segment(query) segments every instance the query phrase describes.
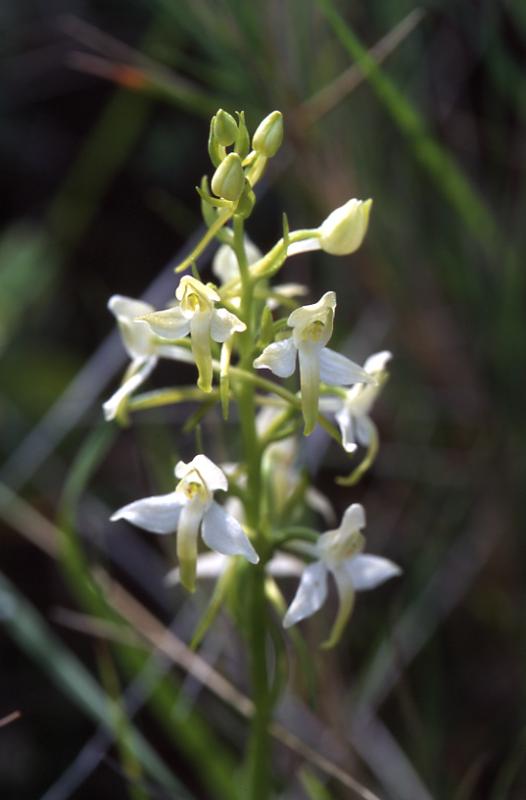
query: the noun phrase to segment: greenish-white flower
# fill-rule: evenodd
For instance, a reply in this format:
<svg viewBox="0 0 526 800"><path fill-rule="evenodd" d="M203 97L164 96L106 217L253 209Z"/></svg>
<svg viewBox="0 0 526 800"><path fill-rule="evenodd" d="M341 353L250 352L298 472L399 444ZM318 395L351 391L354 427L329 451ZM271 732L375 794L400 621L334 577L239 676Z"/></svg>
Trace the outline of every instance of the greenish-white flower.
<svg viewBox="0 0 526 800"><path fill-rule="evenodd" d="M256 369L267 368L279 377L286 378L291 376L295 370L297 358L299 362L301 394L303 414L305 422L305 435L309 435L315 427L318 414L319 390L320 381L333 385L345 386L360 382L369 383L373 380L363 368L349 359L325 346L332 335L336 296L333 291L324 294L317 303L300 307L290 314L286 323L292 328L292 336L268 345L254 362Z"/></svg>
<svg viewBox="0 0 526 800"><path fill-rule="evenodd" d="M117 417L131 395L148 377L153 370L160 357L184 361L191 360L188 352L182 347L160 343L146 323L139 318L146 314L154 312L154 307L143 301L119 295L113 295L108 302L108 307L117 320L123 344L131 360L120 387L103 405L104 416L108 421Z"/></svg>
<svg viewBox="0 0 526 800"><path fill-rule="evenodd" d="M313 562L304 568L296 594L283 620L284 627L288 628L318 611L325 602L328 592L328 577L330 572L335 580L339 598L339 610L329 637L323 646L330 647L337 643L353 609L355 592L372 589L389 579L401 573L400 568L390 560L380 557L362 553L365 541L362 531L365 526L365 511L361 504L353 504L345 511L339 528L325 532L314 544L302 543L302 551L313 558Z"/></svg>
<svg viewBox="0 0 526 800"><path fill-rule="evenodd" d="M181 583L190 591L194 591L198 548L198 538L199 532L205 544L212 550L225 555L241 555L251 563L257 563L259 558L239 522L213 500L215 490L228 490L228 481L223 471L204 455L199 454L189 463L179 461L175 468L175 476L180 480L174 492L165 495L148 497L133 502L117 510L111 517L112 521L124 519L139 527L157 534L177 533L177 552Z"/></svg>
<svg viewBox="0 0 526 800"><path fill-rule="evenodd" d="M211 285L205 284L191 276L184 276L177 287L176 296L179 303L173 307L162 311L145 314L142 318L156 335L165 339L180 339L190 335L192 353L199 372L198 385L204 393L212 390L212 363L211 340L222 344L235 333L244 331L247 327L237 316L223 308L215 309L215 303L221 300L217 292Z"/></svg>
<svg viewBox="0 0 526 800"><path fill-rule="evenodd" d="M318 228L312 231L312 237L292 244L288 247L288 255L292 255L319 249L333 255L349 255L357 250L362 243L367 231L372 203L371 198L365 201L352 198L342 206L334 210L322 223Z"/></svg>
<svg viewBox="0 0 526 800"><path fill-rule="evenodd" d="M378 436L377 429L370 416L371 409L387 377L386 367L392 356L389 351L382 351L369 357L364 364L364 370L373 378L374 383L355 385L345 393L345 397L325 397L320 400L320 410L334 413L342 438L342 445L347 452L353 452L357 447L357 443L367 448Z"/></svg>

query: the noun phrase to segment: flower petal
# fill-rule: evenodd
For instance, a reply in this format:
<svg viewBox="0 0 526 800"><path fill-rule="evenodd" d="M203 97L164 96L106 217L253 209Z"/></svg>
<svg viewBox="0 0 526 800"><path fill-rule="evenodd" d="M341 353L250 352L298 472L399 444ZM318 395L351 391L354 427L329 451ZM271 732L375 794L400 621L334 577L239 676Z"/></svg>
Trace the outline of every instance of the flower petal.
<svg viewBox="0 0 526 800"><path fill-rule="evenodd" d="M158 336L162 338L173 339L184 338L190 331L190 319L183 311L179 305L172 308L144 315L141 319L148 324L151 330Z"/></svg>
<svg viewBox="0 0 526 800"><path fill-rule="evenodd" d="M175 468L175 476L182 480L191 470L196 470L200 475L206 485L206 488L211 492L218 490L226 491L228 488L228 481L223 471L212 461L206 456L202 454L198 454L189 462L179 461Z"/></svg>
<svg viewBox="0 0 526 800"><path fill-rule="evenodd" d="M176 345L162 344L156 344L155 351L159 357L171 359L187 363L194 363L194 359L190 349Z"/></svg>
<svg viewBox="0 0 526 800"><path fill-rule="evenodd" d="M125 319L132 320L139 317L154 311L154 307L150 304L140 300L116 294L110 297L108 304L108 309L113 313L117 320Z"/></svg>
<svg viewBox="0 0 526 800"><path fill-rule="evenodd" d="M324 347L320 353L320 379L326 383L336 385L349 385L355 383L374 383L374 379L358 364L352 361L346 357L328 348Z"/></svg>
<svg viewBox="0 0 526 800"><path fill-rule="evenodd" d="M258 358L252 363L257 369L266 368L270 369L273 373L279 377L284 378L290 377L295 370L297 349L291 337L271 344L266 347Z"/></svg>
<svg viewBox="0 0 526 800"><path fill-rule="evenodd" d="M353 420L353 416L346 407L342 407L335 417L336 421L339 427L342 439L342 445L345 450L350 453L355 451L357 449L357 445L355 442L355 436Z"/></svg>
<svg viewBox="0 0 526 800"><path fill-rule="evenodd" d="M365 370L372 374L379 372L383 372L385 370L388 363L392 358L392 353L389 351L381 351L370 356L366 361L364 365Z"/></svg>
<svg viewBox="0 0 526 800"><path fill-rule="evenodd" d="M344 512L340 526L340 531L346 534L365 529L366 524L365 509L360 503L352 503Z"/></svg>
<svg viewBox="0 0 526 800"><path fill-rule="evenodd" d="M393 577L400 575L402 571L400 567L390 560L380 557L372 555L358 555L353 558L345 562L345 569L353 583L354 588L358 591L369 590L374 588Z"/></svg>
<svg viewBox="0 0 526 800"><path fill-rule="evenodd" d="M181 495L175 491L165 495L148 497L133 502L117 510L111 517L111 522L123 519L139 527L154 533L163 534L174 533L177 529L182 508Z"/></svg>
<svg viewBox="0 0 526 800"><path fill-rule="evenodd" d="M287 249L287 256L295 255L310 251L321 250L321 244L319 236L315 237L303 240L304 241L295 242L289 245Z"/></svg>
<svg viewBox="0 0 526 800"><path fill-rule="evenodd" d="M232 247L227 244L222 244L217 250L212 263L212 271L220 280L222 284L239 277L239 268L236 256ZM244 244L248 266L261 259L262 255L258 247L245 235Z"/></svg>
<svg viewBox="0 0 526 800"><path fill-rule="evenodd" d="M119 295L113 295L108 302L108 308L116 317L124 346L129 356L133 359L153 355L154 345L151 329L138 317L154 311L153 306L142 301Z"/></svg>
<svg viewBox="0 0 526 800"><path fill-rule="evenodd" d="M265 570L271 575L275 577L280 577L301 576L305 568L305 563L300 559L286 553L278 553L266 564Z"/></svg>
<svg viewBox="0 0 526 800"><path fill-rule="evenodd" d="M376 427L372 421L367 415L356 417L356 437L359 443L367 448L377 433Z"/></svg>
<svg viewBox="0 0 526 800"><path fill-rule="evenodd" d="M203 518L202 533L203 540L209 548L225 555L242 555L251 563L255 564L259 562L259 557L253 547L238 521L233 517L229 515L216 503L213 501Z"/></svg>
<svg viewBox="0 0 526 800"><path fill-rule="evenodd" d="M344 401L342 397L333 396L325 395L320 398L319 404L319 408L321 412L336 414L342 408Z"/></svg>
<svg viewBox="0 0 526 800"><path fill-rule="evenodd" d="M319 610L325 601L327 594L327 570L324 564L318 561L305 567L295 596L283 620L283 626L286 628L290 627L305 618L310 616Z"/></svg>
<svg viewBox="0 0 526 800"><path fill-rule="evenodd" d="M210 329L210 334L213 340L219 343L225 342L234 332L242 332L246 330L246 325L235 315L225 309L217 309L212 314Z"/></svg>
<svg viewBox="0 0 526 800"><path fill-rule="evenodd" d="M122 405L128 398L148 377L153 370L157 362L157 357L152 356L145 359L136 359L130 366L127 377L124 382L110 398L104 402L103 407L104 416L107 421L115 419Z"/></svg>
<svg viewBox="0 0 526 800"><path fill-rule="evenodd" d="M215 276L219 278L222 284L239 277L239 267L235 253L230 244L221 244L217 250L212 261L212 271Z"/></svg>
<svg viewBox="0 0 526 800"><path fill-rule="evenodd" d="M308 487L305 493L305 501L307 506L321 515L329 525L335 521L336 517L334 509L328 497L320 491L314 487Z"/></svg>

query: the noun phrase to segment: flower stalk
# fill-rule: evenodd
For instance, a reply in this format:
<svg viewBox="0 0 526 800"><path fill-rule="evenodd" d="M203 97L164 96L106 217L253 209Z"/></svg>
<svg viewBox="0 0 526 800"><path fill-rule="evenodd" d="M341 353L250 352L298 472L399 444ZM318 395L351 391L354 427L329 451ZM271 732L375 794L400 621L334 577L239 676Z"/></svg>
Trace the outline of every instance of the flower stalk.
<svg viewBox="0 0 526 800"><path fill-rule="evenodd" d="M207 231L193 250L175 269L178 273L192 266L192 274L181 278L171 306L161 310L117 294L109 302L131 362L119 387L104 405L105 418L126 424L129 414L181 403L196 404L182 431L195 430L199 454L176 464L174 491L129 502L111 516L154 533L172 537L177 564L168 573L168 585L193 593L198 581L217 577L217 585L191 643L198 647L223 606L231 609L247 644L254 712L246 749L244 795L251 800L269 800L273 790L269 731L273 709L281 690L287 652L267 610L270 602L286 630L320 611L328 594L329 580L336 583L340 607L323 647L334 647L346 629L358 590L374 588L401 571L388 559L364 554L365 509L351 502L340 521L330 501L314 484L307 469L300 467L298 439L322 428L346 458L363 448L365 452L348 477L336 480L345 486L353 486L372 465L378 451L379 435L371 416L372 407L387 377L388 350L373 355L363 366L328 347L333 331L337 301L335 292L328 290L315 302L299 304L308 287L293 283L269 284L284 267L289 256L314 250L346 258L361 245L367 230L372 201L352 199L330 213L318 227L290 231L284 214L282 237L264 254L247 237L246 227L257 200L252 189L279 148L283 137L283 118L277 110L266 116L251 138L242 111L234 116L220 108L211 121L208 145L214 175L202 179L198 191ZM224 424L234 423L240 462L217 465L204 451L214 452L206 427L196 427L212 410L221 408ZM160 358L190 363L196 367L196 385L167 387L136 395L136 390L146 382ZM221 244L212 266L212 284L194 262L215 238ZM288 610L276 580L290 574L299 582ZM274 677L269 674L268 651L273 648ZM240 586L242 602L231 601ZM266 377L260 370L270 370L276 379ZM320 534L320 525L333 527Z"/></svg>

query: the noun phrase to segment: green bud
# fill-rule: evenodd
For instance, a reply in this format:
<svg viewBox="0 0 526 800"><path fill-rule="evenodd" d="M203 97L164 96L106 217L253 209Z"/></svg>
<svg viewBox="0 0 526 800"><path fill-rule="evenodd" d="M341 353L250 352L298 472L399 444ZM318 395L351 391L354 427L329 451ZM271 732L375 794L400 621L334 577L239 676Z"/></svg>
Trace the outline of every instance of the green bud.
<svg viewBox="0 0 526 800"><path fill-rule="evenodd" d="M244 219L248 218L252 212L256 201L256 197L248 181L246 179L244 190L239 199L236 209L236 215L240 216Z"/></svg>
<svg viewBox="0 0 526 800"><path fill-rule="evenodd" d="M276 153L281 145L283 138L283 119L280 111L274 111L263 119L254 133L252 141L252 146L255 151L267 158L273 157Z"/></svg>
<svg viewBox="0 0 526 800"><path fill-rule="evenodd" d="M237 152L243 160L247 156L250 150L250 136L245 121L244 111L238 112L238 129L234 147L236 154Z"/></svg>
<svg viewBox="0 0 526 800"><path fill-rule="evenodd" d="M225 148L220 145L215 134L215 121L216 117L215 116L211 118L208 141L208 152L213 165L217 168L221 163L225 157Z"/></svg>
<svg viewBox="0 0 526 800"><path fill-rule="evenodd" d="M351 199L347 203L333 211L324 221L318 229L320 235L319 240L321 249L332 255L349 255L359 248L367 231L372 203L371 199L364 201L356 199Z"/></svg>
<svg viewBox="0 0 526 800"><path fill-rule="evenodd" d="M236 140L238 133L238 126L233 116L222 109L219 109L213 120L213 132L218 144L226 147L232 145Z"/></svg>
<svg viewBox="0 0 526 800"><path fill-rule="evenodd" d="M232 201L238 200L244 188L245 182L245 177L240 156L236 153L230 153L217 168L212 178L211 185L212 190L216 196Z"/></svg>

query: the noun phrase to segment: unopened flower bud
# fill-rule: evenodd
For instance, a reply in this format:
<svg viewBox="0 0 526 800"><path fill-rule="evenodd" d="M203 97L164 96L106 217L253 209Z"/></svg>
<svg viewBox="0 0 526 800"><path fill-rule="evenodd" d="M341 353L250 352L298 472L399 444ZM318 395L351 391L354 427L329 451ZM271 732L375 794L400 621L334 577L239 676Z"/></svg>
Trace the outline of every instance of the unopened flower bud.
<svg viewBox="0 0 526 800"><path fill-rule="evenodd" d="M217 168L212 178L211 185L212 190L216 196L232 201L238 200L244 188L245 178L240 156L236 153L230 153L221 163Z"/></svg>
<svg viewBox="0 0 526 800"><path fill-rule="evenodd" d="M250 150L250 136L245 121L244 111L238 112L238 125L237 134L234 147L235 152L239 154L243 160L248 154Z"/></svg>
<svg viewBox="0 0 526 800"><path fill-rule="evenodd" d="M348 255L359 249L367 230L372 201L371 199L365 201L351 199L344 205L334 210L324 221L319 228L320 237L319 241L321 249L332 255Z"/></svg>
<svg viewBox="0 0 526 800"><path fill-rule="evenodd" d="M253 149L258 153L268 158L273 157L276 153L281 145L283 138L283 119L280 111L274 111L263 119L253 135L252 144Z"/></svg>
<svg viewBox="0 0 526 800"><path fill-rule="evenodd" d="M214 135L219 145L226 147L230 146L235 142L238 131L238 126L233 116L220 108L214 118L213 129Z"/></svg>

